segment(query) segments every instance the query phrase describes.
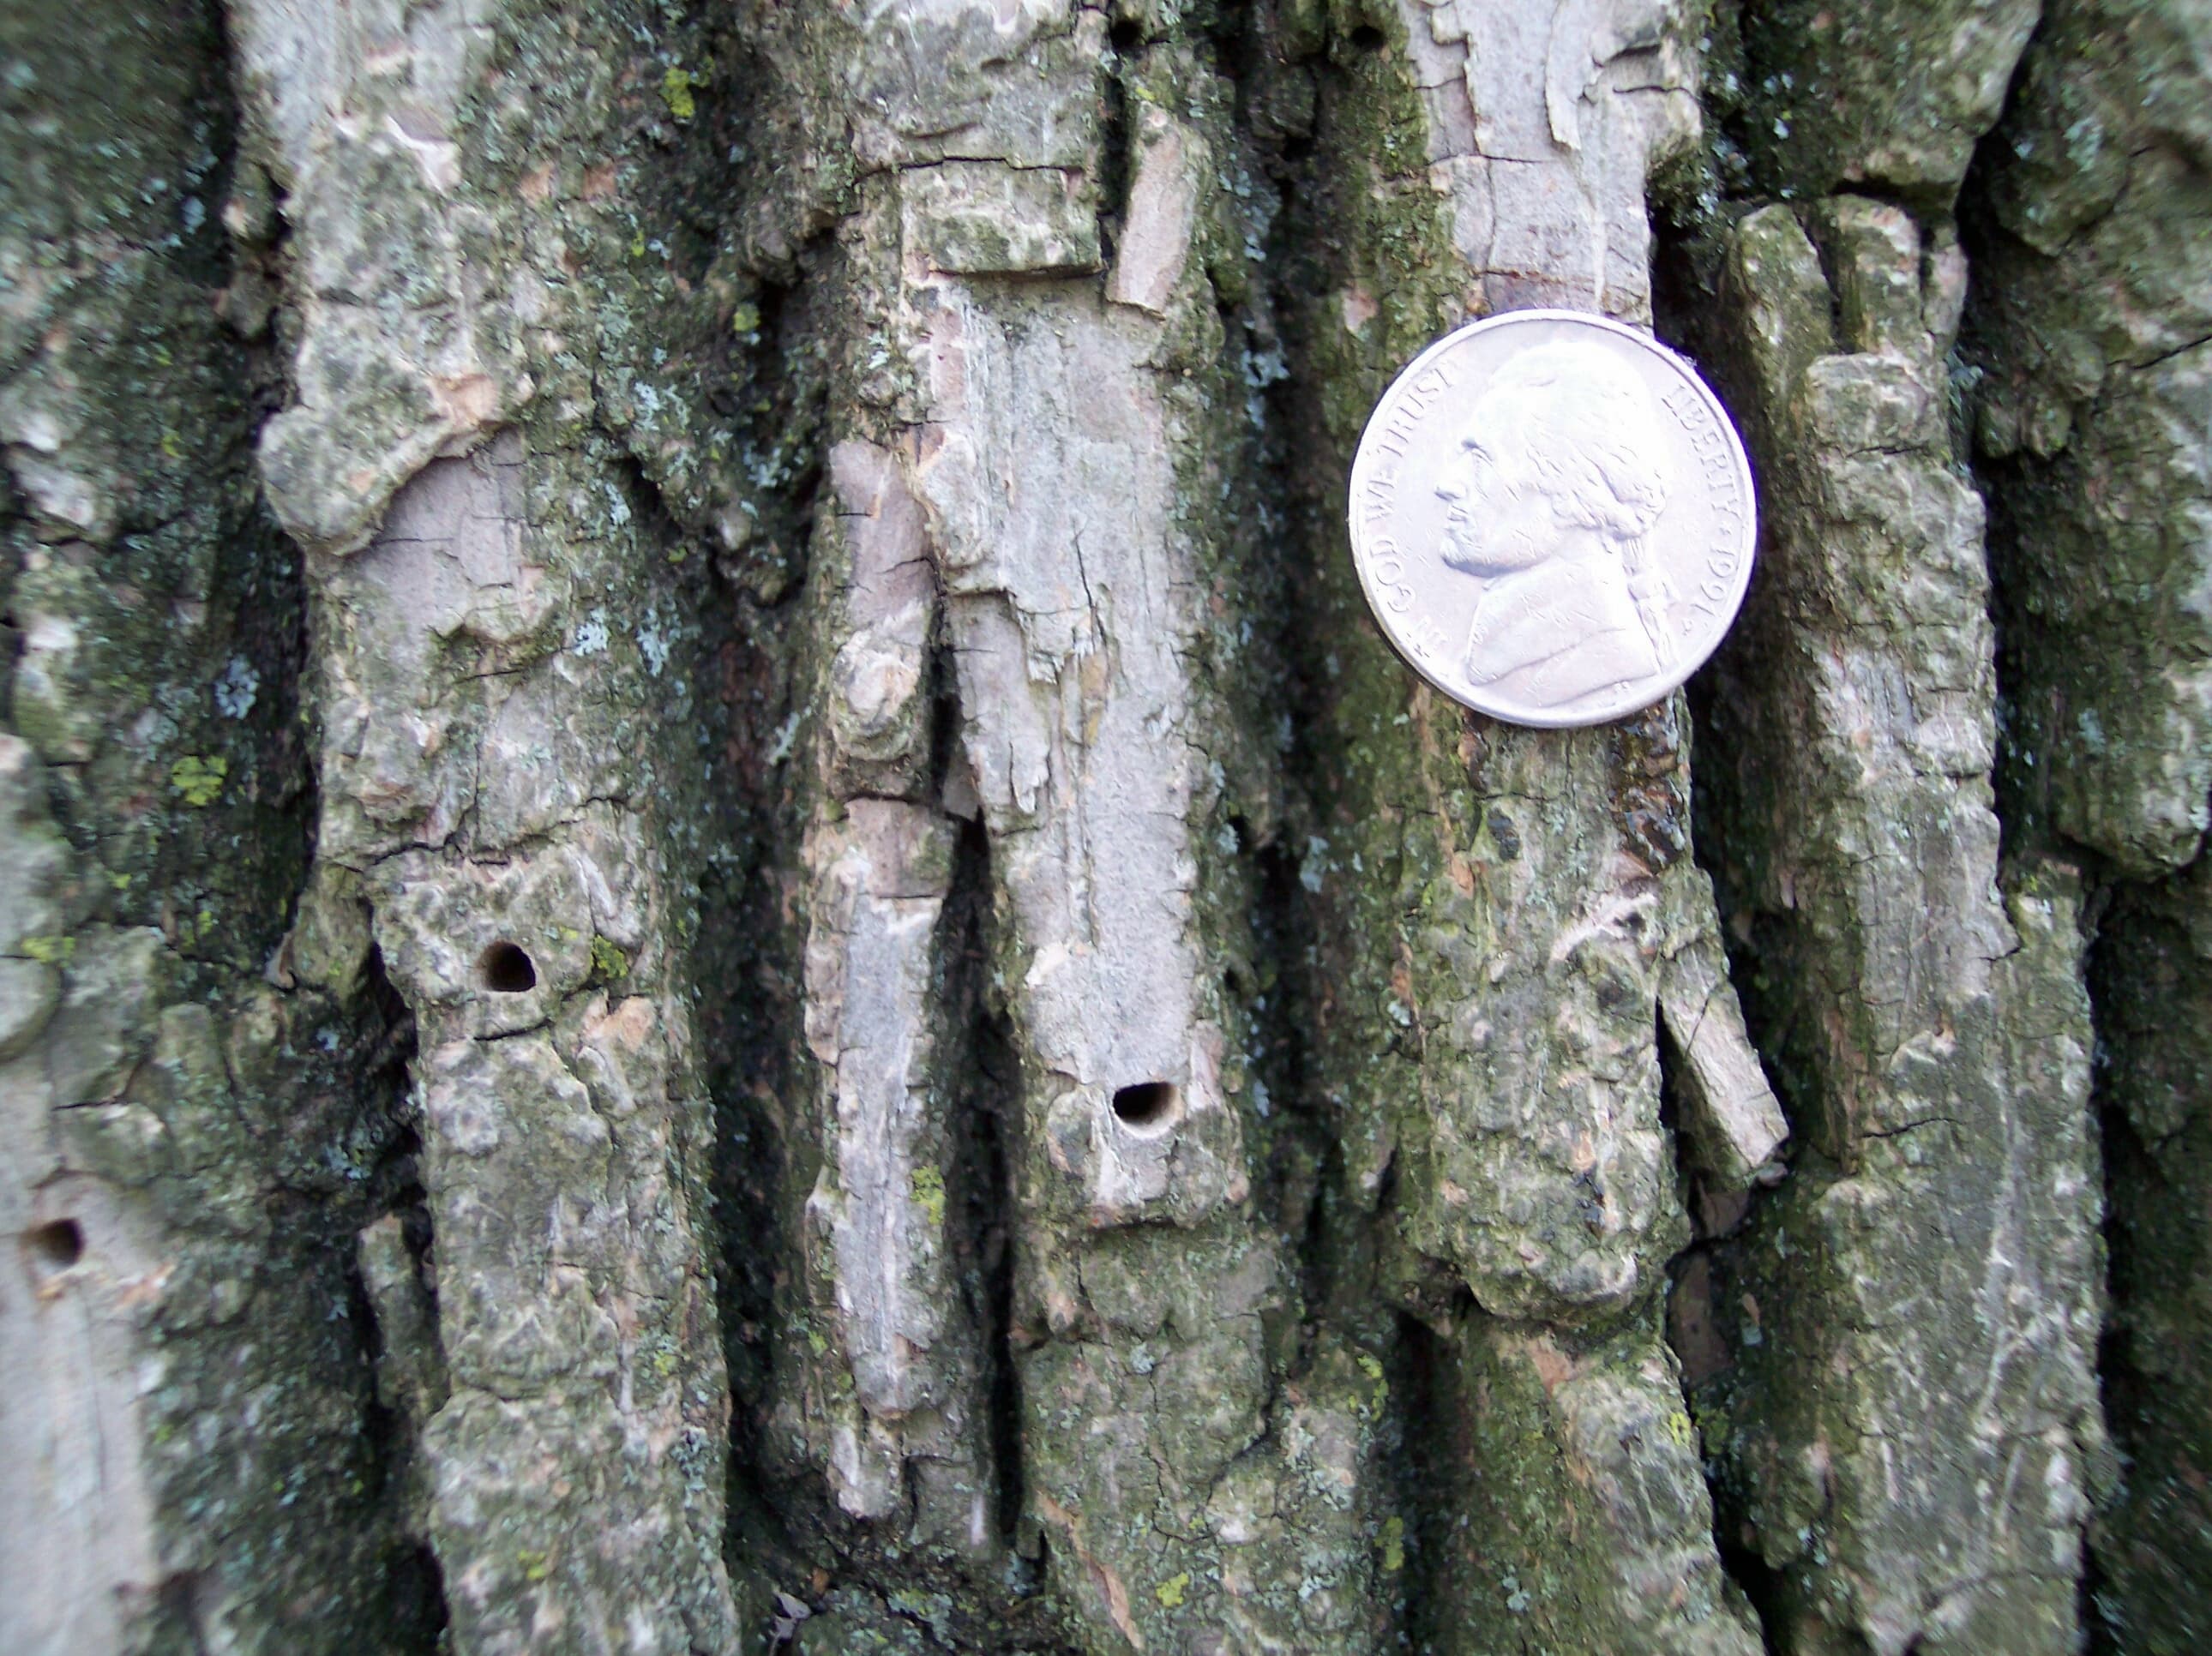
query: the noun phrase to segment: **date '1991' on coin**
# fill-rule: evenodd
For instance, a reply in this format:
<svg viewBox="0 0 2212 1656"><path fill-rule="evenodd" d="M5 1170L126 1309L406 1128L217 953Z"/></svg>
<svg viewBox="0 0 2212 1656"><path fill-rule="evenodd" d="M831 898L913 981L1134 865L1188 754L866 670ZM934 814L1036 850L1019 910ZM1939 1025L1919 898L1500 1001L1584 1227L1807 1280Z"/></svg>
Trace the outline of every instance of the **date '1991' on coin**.
<svg viewBox="0 0 2212 1656"><path fill-rule="evenodd" d="M1352 471L1350 526L1352 553L1365 594L1391 644L1423 676L1457 701L1506 721L1549 728L1601 723L1644 708L1673 690L1712 653L1740 608L1749 577L1756 531L1753 480L1741 442L1719 400L1683 360L1637 331L1596 316L1529 310L1477 321L1443 338L1416 356L1385 392L1364 432Z"/></svg>

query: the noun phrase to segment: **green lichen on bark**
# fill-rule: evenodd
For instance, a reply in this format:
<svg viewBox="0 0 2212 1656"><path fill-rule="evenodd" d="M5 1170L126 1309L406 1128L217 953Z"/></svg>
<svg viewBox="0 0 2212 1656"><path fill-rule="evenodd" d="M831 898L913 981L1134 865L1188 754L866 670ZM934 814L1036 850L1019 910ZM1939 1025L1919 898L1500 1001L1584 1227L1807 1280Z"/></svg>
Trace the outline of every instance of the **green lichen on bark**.
<svg viewBox="0 0 2212 1656"><path fill-rule="evenodd" d="M2169 880L2127 888L2101 923L2089 978L2109 1062L2100 1083L2112 1209L2108 1227L2113 1307L2106 1371L2106 1399L2116 1441L2127 1457L2123 1483L2094 1537L2104 1577L2093 1604L2116 1647L2151 1656L2176 1656L2201 1644L2208 1626L2203 1586L2212 1556L2212 1518L2205 1505L2201 1470L2212 1458L2212 1422L2201 1404L2212 1352L2212 1302L2208 1302L2206 1192L2212 1181L2212 1046L2208 1046L2208 1000L2212 998L2212 911L2203 861Z"/></svg>
<svg viewBox="0 0 2212 1656"><path fill-rule="evenodd" d="M0 582L9 620L0 1021L10 1162L0 1191L10 1235L46 1238L26 1297L8 1296L10 1392L37 1402L11 1433L7 1642L27 1648L339 1650L369 1629L391 1649L425 1648L435 1629L436 1598L381 1499L391 1467L376 1417L352 1260L352 1228L405 1197L404 1119L392 1066L407 1037L373 998L262 981L307 862L311 792L295 689L302 597L298 561L261 506L251 448L270 376L256 334L251 261L230 256L220 215L241 190L221 23L211 9L92 6L63 33L18 9L0 22L0 137L12 159L0 191L0 258L12 294L0 332L0 428L10 480L0 513ZM47 1522L57 1486L88 1492Z"/></svg>
<svg viewBox="0 0 2212 1656"><path fill-rule="evenodd" d="M2202 514L2212 493L2203 452L2212 394L2204 338L2212 330L2212 289L2205 280L2204 25L2185 7L2057 6L2022 68L2021 96L1987 148L1971 230L1978 270L1966 354L1978 374L1976 434L1981 464L2000 507L1996 541L2010 715L2008 792L2027 832L2088 846L2136 877L2177 866L2196 855L2212 784L2207 744L2206 621L2186 595L2203 579Z"/></svg>
<svg viewBox="0 0 2212 1656"><path fill-rule="evenodd" d="M2091 1605L2113 1648L2161 1653L2195 1647L2209 1628L2203 1593L2212 1526L2200 1489L2212 1419L2198 1380L2209 1320L2192 1267L2208 1240L2202 1199L2208 1090L2200 1040L2206 889L2202 848L2208 804L2205 579L2208 432L2212 432L2212 290L2206 276L2208 30L2197 9L2173 4L2051 3L2002 123L1984 146L1966 233L1978 267L1966 352L1977 373L1976 464L1995 504L1991 540L2008 721L2001 785L2014 836L2084 857L2104 889L2090 976L2100 1049L2097 1095L2106 1140L2112 1303L2104 1381L2123 1474L2094 1534L2101 1578Z"/></svg>
<svg viewBox="0 0 2212 1656"><path fill-rule="evenodd" d="M1540 1649L1723 1653L1745 1651L1740 1592L1716 1556L1698 1463L1699 1437L1685 1405L1674 1360L1653 1328L1633 1321L1595 1340L1499 1325L1455 1328L1419 1356L1443 1434L1421 1486L1433 1505L1426 1520L1432 1595L1418 1617L1428 1647L1481 1654ZM1622 1544L1613 1548L1562 1544L1557 1526L1566 1512L1598 1516Z"/></svg>
<svg viewBox="0 0 2212 1656"><path fill-rule="evenodd" d="M1729 136L1747 156L1757 189L1784 199L1811 200L1853 186L1903 195L1940 209L1949 205L1977 143L2000 114L2021 50L2040 10L2037 0L1887 0L1828 6L1812 0L1725 0L1717 8L1716 30L1739 33L1726 46L1729 69L1741 76Z"/></svg>
<svg viewBox="0 0 2212 1656"><path fill-rule="evenodd" d="M1537 301L1540 272L1466 216L1486 168L1510 168L1514 138L1466 127L1475 57L1503 43L1458 44L1504 21L1383 18L1382 49L1339 37L1336 71L1322 76L1317 141L1279 244L1290 259L1291 474L1302 544L1291 638L1302 699L1293 762L1304 784L1288 829L1316 954L1299 977L1307 1071L1329 1147L1312 1263L1327 1311L1360 1330L1407 1376L1404 1550L1408 1634L1426 1649L1510 1648L1547 1636L1575 1647L1751 1648L1748 1617L1721 1574L1692 1434L1627 1439L1602 1471L1586 1459L1608 1396L1688 1427L1655 1316L1666 1259L1687 1240L1659 1108L1657 984L1699 927L1701 883L1686 858L1686 776L1676 712L1662 707L1635 730L1532 734L1467 715L1415 682L1372 632L1343 546L1338 478L1387 371L1473 306ZM1638 312L1642 285L1607 263L1597 293L1565 286L1553 297ZM1653 1603L1638 1578L1694 1577L1698 1590ZM1446 1474L1426 1469L1436 1439L1463 1446ZM1626 49L1657 53L1657 32Z"/></svg>
<svg viewBox="0 0 2212 1656"><path fill-rule="evenodd" d="M713 1277L710 1174L718 1151L695 1023L703 872L742 858L749 822L724 820L714 773L761 715L727 670L749 642L727 592L788 585L774 497L780 457L755 445L786 396L732 320L761 291L705 202L726 177L729 120L705 35L644 11L599 16L580 33L537 7L509 6L454 39L428 15L379 48L388 78L367 77L348 49L327 60L344 100L366 107L410 96L404 121L322 130L280 76L254 82L268 167L292 189L295 403L264 440L270 491L311 555L315 682L325 726L319 879L351 884L371 911L377 954L418 1022L423 1209L437 1272L432 1316L403 1281L388 1282L379 1326L430 1345L387 1353L408 1476L399 1518L440 1559L457 1642L483 1651L617 1638L635 1649L725 1648L739 1623L724 1562L726 1392ZM336 377L364 298L400 307L409 319L369 342L447 399L428 415L380 397L373 373ZM374 260L356 258L349 179L397 167L374 209L414 215L377 232ZM434 326L456 283L501 285L500 316L464 339ZM250 64L267 71L294 21L253 9L241 28ZM691 110L675 116L660 94L678 64Z"/></svg>
<svg viewBox="0 0 2212 1656"><path fill-rule="evenodd" d="M2100 1289L2078 874L2068 864L2022 862L2000 874L1994 790L1996 678L1979 500L1960 477L1946 373L1966 271L1945 219L1845 194L1791 208L1747 204L1684 263L1712 282L1675 316L1731 392L1762 477L1762 576L1705 694L1706 846L1751 1012L1802 1145L1787 1185L1750 1210L1715 1214L1719 1239L1684 1278L1674 1315L1721 1473L1723 1516L1762 1561L1768 1624L1802 1648L1900 1647L1917 1638L1984 1651L2072 1649L2088 1501L2109 1474L2093 1373ZM1948 173L1922 180L1945 200L1965 162L1958 144ZM1796 153L1825 165L1817 135Z"/></svg>

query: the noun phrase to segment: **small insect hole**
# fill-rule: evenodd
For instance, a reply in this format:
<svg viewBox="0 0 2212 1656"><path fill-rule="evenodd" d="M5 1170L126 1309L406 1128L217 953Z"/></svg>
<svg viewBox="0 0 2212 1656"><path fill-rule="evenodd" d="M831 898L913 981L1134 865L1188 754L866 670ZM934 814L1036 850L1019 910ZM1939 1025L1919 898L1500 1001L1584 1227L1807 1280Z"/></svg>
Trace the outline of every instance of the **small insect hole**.
<svg viewBox="0 0 2212 1656"><path fill-rule="evenodd" d="M1351 45L1363 52L1379 52L1385 44L1386 38L1382 30L1374 27L1363 25L1354 29L1350 36Z"/></svg>
<svg viewBox="0 0 2212 1656"><path fill-rule="evenodd" d="M535 987L538 980L535 967L529 954L513 942L503 941L494 943L485 950L478 963L479 976L485 989L500 993L523 993Z"/></svg>
<svg viewBox="0 0 2212 1656"><path fill-rule="evenodd" d="M66 1270L78 1263L85 1251L82 1228L74 1219L61 1219L36 1226L25 1233L25 1240L34 1259L48 1271L58 1271Z"/></svg>
<svg viewBox="0 0 2212 1656"><path fill-rule="evenodd" d="M1117 1089L1112 1098L1112 1108L1116 1117L1124 1124L1136 1129L1158 1129L1171 1124L1179 1112L1180 1090L1174 1083L1157 1081L1143 1083Z"/></svg>

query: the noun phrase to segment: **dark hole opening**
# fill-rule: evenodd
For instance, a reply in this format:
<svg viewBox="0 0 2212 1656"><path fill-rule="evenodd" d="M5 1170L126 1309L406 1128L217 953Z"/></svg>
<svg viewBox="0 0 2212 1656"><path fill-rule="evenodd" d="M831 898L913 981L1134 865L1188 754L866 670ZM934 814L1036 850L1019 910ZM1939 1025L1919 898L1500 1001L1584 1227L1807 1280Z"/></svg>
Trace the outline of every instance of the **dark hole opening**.
<svg viewBox="0 0 2212 1656"><path fill-rule="evenodd" d="M1179 1098L1179 1090L1173 1083L1164 1082L1147 1082L1116 1089L1112 1101L1113 1112L1124 1123L1133 1127L1151 1127L1163 1125L1172 1119Z"/></svg>
<svg viewBox="0 0 2212 1656"><path fill-rule="evenodd" d="M84 1241L81 1227L74 1219L61 1219L34 1227L25 1234L27 1242L40 1262L52 1270L64 1270L76 1264L83 1255Z"/></svg>
<svg viewBox="0 0 2212 1656"><path fill-rule="evenodd" d="M1115 22L1109 30L1109 45L1116 55L1125 57L1134 52L1142 44L1143 32L1140 25L1133 20L1125 18Z"/></svg>
<svg viewBox="0 0 2212 1656"><path fill-rule="evenodd" d="M1350 37L1351 44L1357 49L1366 52L1379 51L1384 46L1386 38L1382 30L1375 27L1364 25L1354 29Z"/></svg>
<svg viewBox="0 0 2212 1656"><path fill-rule="evenodd" d="M538 977L531 956L515 943L502 941L494 943L483 952L479 962L479 973L485 988L499 993L522 993L535 987Z"/></svg>

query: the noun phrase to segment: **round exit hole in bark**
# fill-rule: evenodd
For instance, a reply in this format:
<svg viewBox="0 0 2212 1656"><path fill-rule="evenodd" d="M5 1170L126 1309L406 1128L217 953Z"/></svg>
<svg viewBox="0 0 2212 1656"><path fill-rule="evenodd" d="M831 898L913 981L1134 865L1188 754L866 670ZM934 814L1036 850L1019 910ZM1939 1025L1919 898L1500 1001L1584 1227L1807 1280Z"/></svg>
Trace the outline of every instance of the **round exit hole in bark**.
<svg viewBox="0 0 2212 1656"><path fill-rule="evenodd" d="M1159 1131L1171 1126L1181 1115L1182 1105L1180 1089L1170 1082L1152 1081L1118 1089L1113 1095L1112 1107L1115 1117L1127 1126L1139 1131Z"/></svg>
<svg viewBox="0 0 2212 1656"><path fill-rule="evenodd" d="M35 1262L47 1272L59 1272L76 1265L82 1257L85 1245L82 1228L76 1220L64 1218L38 1225L25 1232L24 1240Z"/></svg>
<svg viewBox="0 0 2212 1656"><path fill-rule="evenodd" d="M487 948L478 961L478 974L483 987L495 993L523 993L535 987L538 975L532 960L527 952L512 942L500 941Z"/></svg>

